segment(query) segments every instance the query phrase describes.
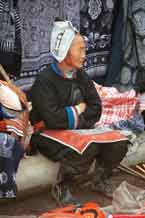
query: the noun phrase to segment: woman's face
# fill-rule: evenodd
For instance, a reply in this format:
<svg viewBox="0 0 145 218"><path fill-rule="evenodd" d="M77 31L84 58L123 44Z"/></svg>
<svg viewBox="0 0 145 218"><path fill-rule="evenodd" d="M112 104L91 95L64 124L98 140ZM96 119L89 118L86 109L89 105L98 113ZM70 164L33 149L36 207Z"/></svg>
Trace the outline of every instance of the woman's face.
<svg viewBox="0 0 145 218"><path fill-rule="evenodd" d="M80 69L84 66L83 65L86 55L86 48L85 43L83 38L80 34L76 34L76 35L73 41L66 57L65 60L64 60L67 65L73 68Z"/></svg>

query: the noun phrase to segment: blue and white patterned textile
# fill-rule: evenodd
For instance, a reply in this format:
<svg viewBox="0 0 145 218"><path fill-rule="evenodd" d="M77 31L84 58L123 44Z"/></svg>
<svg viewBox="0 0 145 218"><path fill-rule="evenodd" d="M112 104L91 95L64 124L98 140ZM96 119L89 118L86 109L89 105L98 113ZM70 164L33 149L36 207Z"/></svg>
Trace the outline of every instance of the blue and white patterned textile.
<svg viewBox="0 0 145 218"><path fill-rule="evenodd" d="M80 1L76 0L36 0L31 1L29 0L19 0L18 5L20 11L22 30L22 68L20 78L16 78L16 85L20 86L23 90L28 89L34 81L34 79L36 76L47 64L51 62L50 49L50 35L53 23L56 17L61 17L70 20L76 28L79 28L80 20Z"/></svg>
<svg viewBox="0 0 145 218"><path fill-rule="evenodd" d="M16 173L19 163L20 160L23 156L24 151L22 147L18 141L13 137L12 136L5 133L0 133L0 198L15 198L16 196L17 189L16 184Z"/></svg>

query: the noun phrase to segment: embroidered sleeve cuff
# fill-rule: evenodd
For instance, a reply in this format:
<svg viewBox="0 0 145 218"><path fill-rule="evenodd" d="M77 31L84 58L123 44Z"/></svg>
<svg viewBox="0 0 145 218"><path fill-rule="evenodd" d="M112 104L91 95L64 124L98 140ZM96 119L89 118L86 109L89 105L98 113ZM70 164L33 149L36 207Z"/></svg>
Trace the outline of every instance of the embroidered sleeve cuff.
<svg viewBox="0 0 145 218"><path fill-rule="evenodd" d="M67 112L69 124L69 129L73 129L77 128L78 124L78 113L75 107L74 105L74 107L72 106L68 107L65 108Z"/></svg>

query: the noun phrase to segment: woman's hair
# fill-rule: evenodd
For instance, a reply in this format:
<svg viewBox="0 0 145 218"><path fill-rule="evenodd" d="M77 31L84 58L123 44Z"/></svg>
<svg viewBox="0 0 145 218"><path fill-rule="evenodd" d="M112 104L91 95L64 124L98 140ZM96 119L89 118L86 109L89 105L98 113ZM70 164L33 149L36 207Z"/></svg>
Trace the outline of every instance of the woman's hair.
<svg viewBox="0 0 145 218"><path fill-rule="evenodd" d="M66 21L64 19L60 17L56 17L55 20L55 22L64 21Z"/></svg>

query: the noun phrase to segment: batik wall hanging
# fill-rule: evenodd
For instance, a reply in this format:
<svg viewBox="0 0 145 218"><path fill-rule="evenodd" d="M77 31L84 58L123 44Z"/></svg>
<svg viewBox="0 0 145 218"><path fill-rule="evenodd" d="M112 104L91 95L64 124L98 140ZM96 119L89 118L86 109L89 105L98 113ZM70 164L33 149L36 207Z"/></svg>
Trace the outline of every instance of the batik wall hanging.
<svg viewBox="0 0 145 218"><path fill-rule="evenodd" d="M81 3L80 24L80 29L81 33L87 37L87 58L84 66L86 70L90 77L96 80L96 79L105 75L109 56L111 47L112 25L114 17L115 4L116 0L82 0Z"/></svg>
<svg viewBox="0 0 145 218"><path fill-rule="evenodd" d="M47 64L51 62L50 49L50 36L53 23L56 17L60 17L71 20L78 29L80 21L79 19L80 1L74 0L59 0L61 1L53 0L35 0L31 1L27 0L19 0L19 6L21 18L22 32L22 69L21 74L19 78L17 78L16 84L24 89L29 89L34 80L36 76Z"/></svg>

